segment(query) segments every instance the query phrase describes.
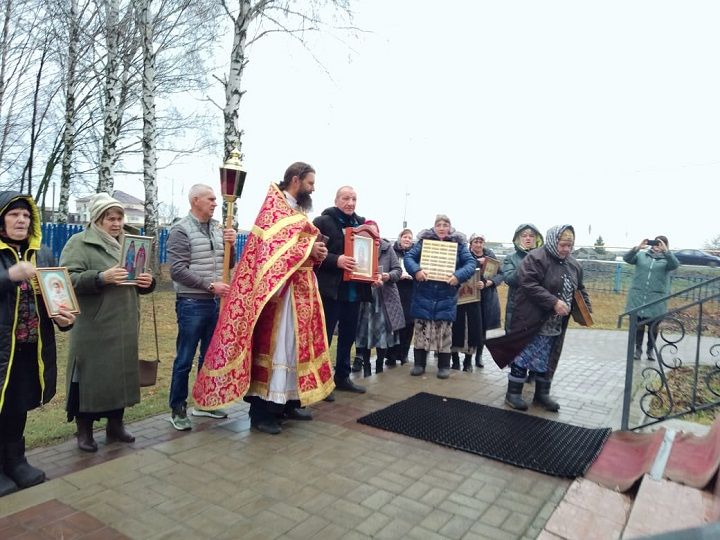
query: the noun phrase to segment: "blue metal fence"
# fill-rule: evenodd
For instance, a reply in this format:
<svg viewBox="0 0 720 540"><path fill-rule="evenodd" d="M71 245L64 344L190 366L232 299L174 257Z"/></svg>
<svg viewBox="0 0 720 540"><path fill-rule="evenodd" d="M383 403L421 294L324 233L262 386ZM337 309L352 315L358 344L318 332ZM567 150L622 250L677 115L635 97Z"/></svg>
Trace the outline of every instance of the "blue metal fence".
<svg viewBox="0 0 720 540"><path fill-rule="evenodd" d="M79 225L57 224L46 223L42 225L42 242L51 249L56 260L59 260L61 252L69 238L75 234L83 231L85 226ZM161 228L158 237L159 262L164 265L167 261L167 240L169 232L169 228ZM247 233L238 233L236 244L236 256L238 259L244 249L247 238ZM144 234L144 229L141 229L140 234Z"/></svg>

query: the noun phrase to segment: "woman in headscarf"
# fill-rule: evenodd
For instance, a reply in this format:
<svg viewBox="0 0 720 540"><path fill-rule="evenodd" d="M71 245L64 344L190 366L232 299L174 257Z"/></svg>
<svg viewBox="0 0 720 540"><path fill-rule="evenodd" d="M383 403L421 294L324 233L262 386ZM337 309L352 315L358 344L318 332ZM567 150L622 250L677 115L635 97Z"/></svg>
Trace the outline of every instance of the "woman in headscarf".
<svg viewBox="0 0 720 540"><path fill-rule="evenodd" d="M501 324L501 313L499 299L496 287L503 283L504 277L501 270L499 269L494 275L483 277L483 287L481 291L481 303L482 319L481 317L482 330L479 342L478 341L475 362L475 366L480 368L484 367L482 360L482 355L486 338L487 331L494 329L499 328ZM473 234L470 239L470 251L477 260L481 268L485 271L486 263L486 258L496 259L495 251L485 246L485 237L481 234Z"/></svg>
<svg viewBox="0 0 720 540"><path fill-rule="evenodd" d="M528 406L521 396L528 369L533 370L536 374L534 402L551 412L559 411L559 404L550 397L551 381L559 360L576 289L582 294L590 309L590 300L584 288L582 267L571 254L576 236L571 225L557 225L548 230L544 247L528 252L520 265L517 276L518 284L510 327L507 335L487 342L488 348L499 365L511 365L505 402L511 407L520 410L526 410Z"/></svg>
<svg viewBox="0 0 720 540"><path fill-rule="evenodd" d="M466 245L466 236L452 228L448 215L441 214L436 217L433 229L422 230L418 235L418 243L405 255L404 262L407 272L414 277L415 285L411 306L411 315L415 321L414 365L411 375L416 376L422 375L425 371L428 351L438 352L438 378L445 379L449 378L452 340L452 324L456 317L458 291L460 284L471 278L475 271L476 263ZM428 280L428 273L420 264L424 243L428 240L457 243L454 272L442 279Z"/></svg>
<svg viewBox="0 0 720 540"><path fill-rule="evenodd" d="M26 459L24 432L29 411L49 402L56 393L56 352L54 324L67 331L72 325L76 317L64 307L59 307L51 320L40 295L33 289L32 280L36 278L36 267L55 267L55 260L47 247L41 247L41 232L40 213L33 199L29 196L10 191L0 191L0 497L45 481L45 472L29 465Z"/></svg>
<svg viewBox="0 0 720 540"><path fill-rule="evenodd" d="M643 239L639 245L631 249L623 258L625 262L636 267L627 298L626 311L632 310L643 305L654 302L670 294L670 272L678 268L680 264L677 258L669 249L669 242L666 236L660 235L653 240ZM642 346L645 329L647 327L647 361L655 361L655 343L658 333L658 323L653 324L652 320L666 312L666 302L658 302L638 312L638 325L636 333L634 359L640 360L642 352Z"/></svg>
<svg viewBox="0 0 720 540"><path fill-rule="evenodd" d="M505 257L502 264L502 272L508 288L505 315L505 326L506 333L510 327L510 323L515 302L514 298L518 285L518 270L522 261L531 250L542 246L544 241L542 235L537 227L530 223L525 223L516 228L513 238L513 243L515 248L515 252Z"/></svg>
<svg viewBox="0 0 720 540"><path fill-rule="evenodd" d="M414 246L412 230L406 228L401 231L396 242L394 243L393 248L400 262L402 272L400 281L397 282L397 288L400 296L405 322L404 327L399 330L399 344L393 347L390 356L386 361L387 367L394 367L398 361L403 366L408 360L408 355L410 346L412 342L414 326L413 320L410 314L410 306L412 297L413 285L413 277L404 269L404 255Z"/></svg>
<svg viewBox="0 0 720 540"><path fill-rule="evenodd" d="M138 344L139 324L139 294L148 294L155 288L155 279L147 272L135 275L136 285L122 285L128 278L128 271L120 261L123 241L124 209L121 203L105 193L98 193L90 200L90 223L85 231L71 237L62 251L60 265L67 267L80 305L81 312L71 335L67 367L67 405L68 421L76 420L78 448L87 452L98 451L93 435L93 422L107 417L106 442L132 442L136 439L126 430L123 422L124 410L140 401Z"/></svg>
<svg viewBox="0 0 720 540"><path fill-rule="evenodd" d="M376 348L376 373L381 373L383 369L383 359L398 342L398 330L404 326L405 322L400 299L396 283L400 280L402 269L390 242L381 238L379 247L378 260L378 269L383 268L372 285L372 300L368 302L361 302L356 339L356 352L362 360L363 372L365 377L370 376L372 372L370 363L371 349ZM367 220L364 224L374 228L379 236L379 229L375 221Z"/></svg>

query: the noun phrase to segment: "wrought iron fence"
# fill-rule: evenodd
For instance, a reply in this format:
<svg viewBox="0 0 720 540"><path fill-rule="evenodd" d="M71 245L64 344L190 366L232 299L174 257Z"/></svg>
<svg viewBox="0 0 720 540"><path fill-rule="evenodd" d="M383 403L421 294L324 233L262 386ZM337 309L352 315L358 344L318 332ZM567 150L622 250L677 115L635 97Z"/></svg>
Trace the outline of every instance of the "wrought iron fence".
<svg viewBox="0 0 720 540"><path fill-rule="evenodd" d="M626 366L626 378L621 426L623 430L643 428L660 422L717 407L720 403L720 275L670 295L665 298L622 314L617 322L619 328L625 316L629 318L629 327ZM655 360L649 365L634 359L636 344L636 331L640 323L638 313L652 305L667 302L669 307L663 314L643 321L651 331L658 333L652 352Z"/></svg>

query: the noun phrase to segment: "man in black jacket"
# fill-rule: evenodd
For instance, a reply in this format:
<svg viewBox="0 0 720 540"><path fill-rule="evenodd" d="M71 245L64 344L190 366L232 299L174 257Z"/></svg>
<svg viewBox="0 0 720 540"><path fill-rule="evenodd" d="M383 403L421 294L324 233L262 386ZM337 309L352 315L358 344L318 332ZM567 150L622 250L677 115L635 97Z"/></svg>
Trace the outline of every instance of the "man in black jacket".
<svg viewBox="0 0 720 540"><path fill-rule="evenodd" d="M350 354L356 335L360 301L370 301L372 297L369 284L343 280L344 270L353 271L358 264L354 258L344 255L344 228L349 227L357 227L365 222L365 218L358 216L355 212L357 197L355 190L350 186L342 186L336 193L335 206L326 209L312 222L328 239L326 246L328 250L327 257L316 269L319 288L323 303L328 340L331 344L336 325L338 329L337 353L334 378L337 389L358 393L365 393L365 388L354 383L350 378L351 367L350 362Z"/></svg>

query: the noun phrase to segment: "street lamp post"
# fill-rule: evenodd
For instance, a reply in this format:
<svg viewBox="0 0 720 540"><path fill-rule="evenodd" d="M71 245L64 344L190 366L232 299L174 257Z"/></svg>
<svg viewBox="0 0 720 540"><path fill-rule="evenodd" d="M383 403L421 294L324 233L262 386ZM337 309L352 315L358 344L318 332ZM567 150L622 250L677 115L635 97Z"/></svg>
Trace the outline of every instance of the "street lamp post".
<svg viewBox="0 0 720 540"><path fill-rule="evenodd" d="M409 192L406 192L405 195L404 209L403 218L403 229L407 228L406 213L407 215L407 205L410 194Z"/></svg>

